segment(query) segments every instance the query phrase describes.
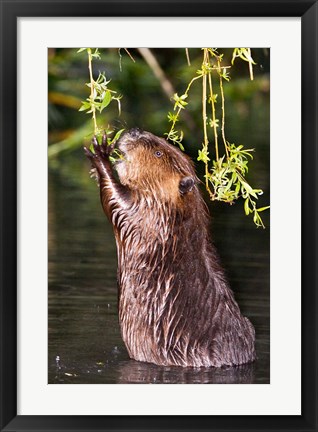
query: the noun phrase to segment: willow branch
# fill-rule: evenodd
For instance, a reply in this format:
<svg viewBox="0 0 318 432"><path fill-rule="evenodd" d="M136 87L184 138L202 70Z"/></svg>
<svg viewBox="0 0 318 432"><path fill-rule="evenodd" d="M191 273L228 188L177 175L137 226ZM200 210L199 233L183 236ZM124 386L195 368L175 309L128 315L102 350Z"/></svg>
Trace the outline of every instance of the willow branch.
<svg viewBox="0 0 318 432"><path fill-rule="evenodd" d="M139 53L140 53L153 72L157 79L158 79L161 86L164 92L168 97L169 99L174 95L175 91L173 86L165 74L165 73L159 64L156 58L153 54L149 48L138 48Z"/></svg>

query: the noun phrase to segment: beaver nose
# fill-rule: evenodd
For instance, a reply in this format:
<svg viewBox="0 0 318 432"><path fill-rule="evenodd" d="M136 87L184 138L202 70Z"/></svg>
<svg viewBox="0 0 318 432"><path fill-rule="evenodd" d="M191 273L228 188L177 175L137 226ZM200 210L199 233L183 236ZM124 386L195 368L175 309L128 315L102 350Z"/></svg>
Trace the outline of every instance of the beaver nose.
<svg viewBox="0 0 318 432"><path fill-rule="evenodd" d="M136 138L140 137L141 133L142 135L142 130L138 128L133 128L129 130L129 134L132 138Z"/></svg>

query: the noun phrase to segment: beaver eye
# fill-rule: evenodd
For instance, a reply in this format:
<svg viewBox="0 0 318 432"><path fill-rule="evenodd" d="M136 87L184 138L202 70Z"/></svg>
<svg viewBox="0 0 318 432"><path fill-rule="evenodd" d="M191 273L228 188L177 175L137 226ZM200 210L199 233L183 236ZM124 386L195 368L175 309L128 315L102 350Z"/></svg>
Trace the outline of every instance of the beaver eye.
<svg viewBox="0 0 318 432"><path fill-rule="evenodd" d="M158 156L158 158L162 156L163 154L161 151L157 150L158 151L154 151L156 152L154 153L157 158Z"/></svg>

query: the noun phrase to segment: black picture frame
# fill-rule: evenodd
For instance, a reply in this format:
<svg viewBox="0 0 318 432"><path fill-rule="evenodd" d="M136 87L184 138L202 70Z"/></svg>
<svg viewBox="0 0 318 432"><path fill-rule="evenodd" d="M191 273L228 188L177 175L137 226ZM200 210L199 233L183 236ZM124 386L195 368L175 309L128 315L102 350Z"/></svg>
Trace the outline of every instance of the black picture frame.
<svg viewBox="0 0 318 432"><path fill-rule="evenodd" d="M1 25L1 106L1 143L0 147L1 175L0 207L1 211L1 340L0 431L80 431L145 430L168 431L176 430L247 431L317 431L317 339L317 196L317 124L318 38L317 34L318 14L318 1L308 0L190 0L166 0L145 2L141 0L85 1L67 0L62 2L21 0L0 0ZM17 199L17 47L17 17L59 17L126 16L132 17L165 16L266 17L301 17L302 117L302 187L301 265L302 269L302 384L301 388L302 412L299 416L106 416L17 416ZM301 61L296 58L291 61Z"/></svg>

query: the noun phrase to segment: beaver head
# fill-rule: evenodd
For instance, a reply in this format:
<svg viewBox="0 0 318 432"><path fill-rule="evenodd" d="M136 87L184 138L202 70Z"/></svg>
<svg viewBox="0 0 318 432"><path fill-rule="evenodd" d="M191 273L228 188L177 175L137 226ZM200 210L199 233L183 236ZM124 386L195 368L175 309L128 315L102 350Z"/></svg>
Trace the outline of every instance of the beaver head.
<svg viewBox="0 0 318 432"><path fill-rule="evenodd" d="M128 186L130 190L134 190L144 194L151 194L155 192L160 198L170 199L173 201L193 190L198 180L196 176L193 164L189 157L176 148L172 146L164 139L158 137L148 132L135 128L125 133L118 142L117 147L124 156L115 165L121 184Z"/></svg>

